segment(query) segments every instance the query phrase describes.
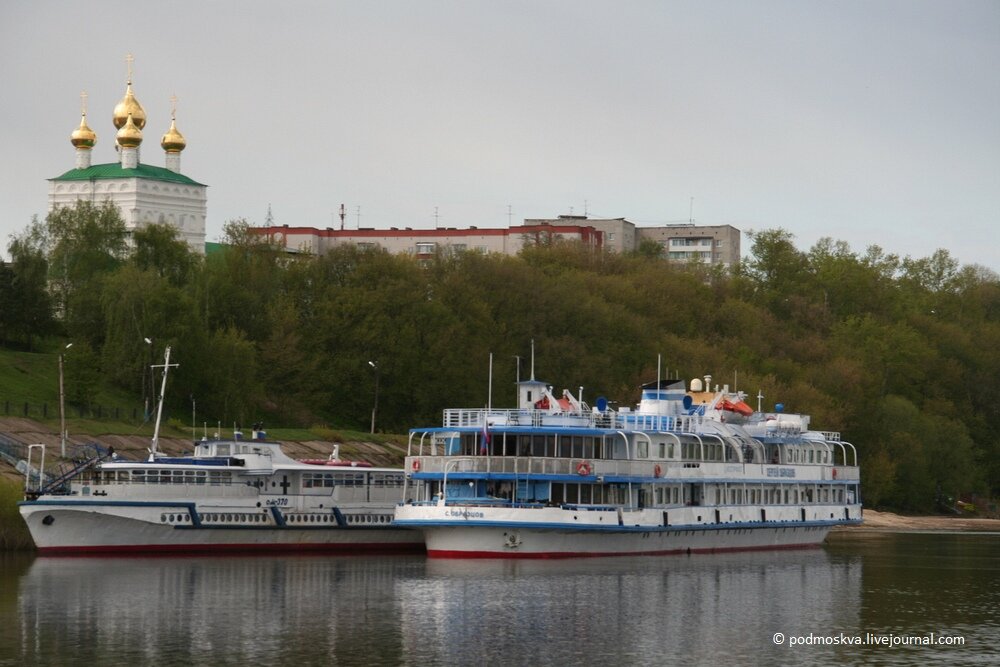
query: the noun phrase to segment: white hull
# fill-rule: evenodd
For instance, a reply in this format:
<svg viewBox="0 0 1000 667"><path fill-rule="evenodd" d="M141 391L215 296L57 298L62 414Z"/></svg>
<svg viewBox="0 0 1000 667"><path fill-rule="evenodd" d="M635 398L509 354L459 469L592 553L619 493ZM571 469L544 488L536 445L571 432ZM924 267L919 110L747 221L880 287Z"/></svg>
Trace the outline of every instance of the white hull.
<svg viewBox="0 0 1000 667"><path fill-rule="evenodd" d="M806 521L789 518L769 521L741 521L729 523L713 523L709 517L714 516L714 508L678 508L676 518L691 521L679 524L654 523L651 519L663 515L661 511L640 511L624 514L613 511L576 511L560 508L527 509L486 507L409 505L397 508L397 524L421 529L425 536L427 552L430 557L487 558L551 558L638 555L657 555L814 547L822 543L833 525L860 522L860 506L846 507L849 518L845 519L843 506L830 519L826 507L816 507ZM784 508L790 517L801 508ZM772 507L773 515L777 517L779 512Z"/></svg>
<svg viewBox="0 0 1000 667"><path fill-rule="evenodd" d="M819 546L832 526L793 526L782 527L729 528L690 530L680 529L599 533L556 529L470 527L454 528L429 528L424 530L428 556L442 558L555 558L635 555L659 555L796 548Z"/></svg>
<svg viewBox="0 0 1000 667"><path fill-rule="evenodd" d="M342 526L328 513L326 522L280 525L274 513L252 508L227 508L222 521L213 523L187 503L84 504L71 502L44 501L23 503L19 508L39 551L43 553L94 553L240 551L423 551L423 536L417 531L396 528L390 525L391 512L351 516L352 522Z"/></svg>

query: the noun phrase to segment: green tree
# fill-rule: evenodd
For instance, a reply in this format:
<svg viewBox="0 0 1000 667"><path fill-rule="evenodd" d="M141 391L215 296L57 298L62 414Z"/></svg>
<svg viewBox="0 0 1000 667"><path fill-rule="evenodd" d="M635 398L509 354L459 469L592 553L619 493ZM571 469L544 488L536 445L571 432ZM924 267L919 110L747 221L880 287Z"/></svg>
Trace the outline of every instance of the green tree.
<svg viewBox="0 0 1000 667"><path fill-rule="evenodd" d="M148 381L150 377L149 364L154 359L158 363L163 347L169 344L179 346L188 344L192 329L199 328L195 301L190 294L153 270L142 270L134 264L127 264L106 278L101 308L105 314L106 328L101 356L107 377L120 386L150 396L154 393ZM156 347L151 349L145 339L150 339Z"/></svg>
<svg viewBox="0 0 1000 667"><path fill-rule="evenodd" d="M53 292L70 336L76 340L88 340L95 349L102 347L105 326L101 304L104 279L121 265L126 255L127 235L125 224L116 205L109 201L99 204L79 199L75 206L53 209L46 218L45 234L48 245L49 273Z"/></svg>
<svg viewBox="0 0 1000 667"><path fill-rule="evenodd" d="M0 318L0 340L13 338L22 342L31 350L37 337L45 337L56 329L52 309L52 302L48 292L47 280L48 264L46 259L40 226L36 220L20 236L14 237L8 247L12 260L0 277L0 299L2 303Z"/></svg>
<svg viewBox="0 0 1000 667"><path fill-rule="evenodd" d="M203 321L212 330L231 328L240 329L251 341L263 341L269 336L268 306L282 291L282 280L289 262L286 254L263 237L251 232L246 220L229 221L225 226L225 246L222 251L208 256L198 282L199 295L198 299Z"/></svg>
<svg viewBox="0 0 1000 667"><path fill-rule="evenodd" d="M172 285L179 286L187 284L197 260L187 243L180 238L176 228L168 224L150 224L136 230L133 234L133 251L130 259L139 269L153 271L160 277L169 281Z"/></svg>

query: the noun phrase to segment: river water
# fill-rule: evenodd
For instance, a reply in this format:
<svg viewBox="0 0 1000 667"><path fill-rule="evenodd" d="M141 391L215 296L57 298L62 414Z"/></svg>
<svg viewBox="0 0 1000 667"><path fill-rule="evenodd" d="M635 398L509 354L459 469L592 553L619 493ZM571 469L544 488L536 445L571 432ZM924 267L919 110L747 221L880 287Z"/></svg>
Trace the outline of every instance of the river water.
<svg viewBox="0 0 1000 667"><path fill-rule="evenodd" d="M1000 648L1000 534L899 534L854 532L834 535L825 547L810 550L735 554L546 561L434 560L411 556L307 556L96 558L0 556L0 665L256 665L377 664L396 665L737 664L863 664L910 665L934 660L954 664L997 664Z"/></svg>

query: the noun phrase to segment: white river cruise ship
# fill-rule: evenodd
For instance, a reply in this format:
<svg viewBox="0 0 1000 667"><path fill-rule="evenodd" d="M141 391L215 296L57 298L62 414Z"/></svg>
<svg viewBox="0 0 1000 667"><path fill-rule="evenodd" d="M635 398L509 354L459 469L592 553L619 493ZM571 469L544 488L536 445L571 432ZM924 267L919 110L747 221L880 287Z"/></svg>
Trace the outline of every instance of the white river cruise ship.
<svg viewBox="0 0 1000 667"><path fill-rule="evenodd" d="M837 433L810 430L808 415L752 410L743 393L712 386L710 375L690 382L657 380L644 386L638 408L613 410L602 397L592 408L566 390L559 399L532 375L532 380L518 383L519 404L516 409L445 409L443 426L411 429L406 468L410 490L395 512L397 526L420 529L425 534L428 556L437 557L538 558L710 552L807 547L820 544L833 526L862 522L857 450Z"/></svg>
<svg viewBox="0 0 1000 667"><path fill-rule="evenodd" d="M263 432L255 430L251 439L207 440L195 443L192 455L170 457L156 451L162 403L162 391L150 456L142 462L96 455L62 477L45 483L29 474L25 500L18 506L40 553L88 553L246 551L386 551L423 552L422 534L393 525L393 509L404 497L404 473L402 469L372 467L368 463L339 460L336 446L329 459L298 461L286 455L278 443L265 441ZM44 446L31 445L39 450L38 461L44 469ZM170 367L168 347L164 367Z"/></svg>

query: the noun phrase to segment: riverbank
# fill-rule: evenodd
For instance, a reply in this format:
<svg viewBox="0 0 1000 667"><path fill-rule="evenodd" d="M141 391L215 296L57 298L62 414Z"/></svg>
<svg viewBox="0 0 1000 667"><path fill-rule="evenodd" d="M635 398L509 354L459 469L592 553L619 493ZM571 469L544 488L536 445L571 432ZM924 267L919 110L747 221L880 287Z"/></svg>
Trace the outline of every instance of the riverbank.
<svg viewBox="0 0 1000 667"><path fill-rule="evenodd" d="M958 532L1000 532L1000 519L993 519L962 516L906 516L873 510L865 508L862 525L834 527L833 532L847 534L861 532L905 532L918 531L935 532L939 531Z"/></svg>

